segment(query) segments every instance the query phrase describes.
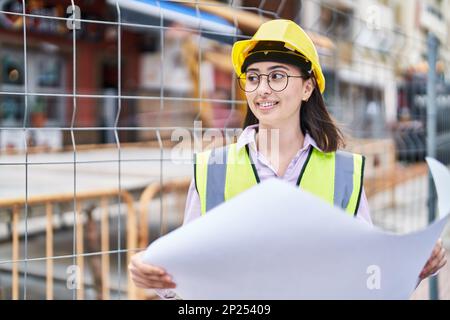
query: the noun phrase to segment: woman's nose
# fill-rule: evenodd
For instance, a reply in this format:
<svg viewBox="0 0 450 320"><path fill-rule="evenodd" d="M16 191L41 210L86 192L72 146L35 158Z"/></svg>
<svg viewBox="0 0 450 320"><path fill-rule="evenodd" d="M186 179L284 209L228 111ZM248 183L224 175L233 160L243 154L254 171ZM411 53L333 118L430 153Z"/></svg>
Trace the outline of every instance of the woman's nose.
<svg viewBox="0 0 450 320"><path fill-rule="evenodd" d="M258 88L258 93L263 94L269 94L273 91L272 90L270 86L268 81L269 81L267 76L261 75L260 76L260 82Z"/></svg>

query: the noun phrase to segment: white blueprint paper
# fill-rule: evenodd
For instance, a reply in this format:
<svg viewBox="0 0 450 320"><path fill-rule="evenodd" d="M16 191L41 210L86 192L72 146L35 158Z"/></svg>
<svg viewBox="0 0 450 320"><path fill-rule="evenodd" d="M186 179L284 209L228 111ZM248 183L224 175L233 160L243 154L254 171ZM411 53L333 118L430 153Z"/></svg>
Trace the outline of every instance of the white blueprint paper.
<svg viewBox="0 0 450 320"><path fill-rule="evenodd" d="M416 287L418 276L426 262L449 217L450 207L450 173L444 166L432 159L427 159L437 188L441 219L420 231L405 235L396 235L379 230L349 216L341 210L330 206L313 196L280 180L274 179L263 182L208 212L205 216L178 229L152 243L146 251L143 261L164 267L177 284L176 293L184 299L408 299Z"/></svg>

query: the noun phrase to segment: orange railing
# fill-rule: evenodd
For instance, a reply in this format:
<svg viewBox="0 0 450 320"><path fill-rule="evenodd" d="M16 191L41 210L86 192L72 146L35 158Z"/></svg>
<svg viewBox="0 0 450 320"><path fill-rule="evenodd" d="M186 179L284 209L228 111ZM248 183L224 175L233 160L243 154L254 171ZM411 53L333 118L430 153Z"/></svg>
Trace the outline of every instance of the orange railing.
<svg viewBox="0 0 450 320"><path fill-rule="evenodd" d="M109 207L108 200L112 198L116 199L120 196L122 202L126 204L127 208L126 244L127 252L127 261L129 261L134 249L137 247L137 219L132 196L128 191L110 190L101 190L90 192L81 192L76 194L76 221L74 222L76 226L76 262L80 276L79 287L77 291L77 299L84 299L85 294L84 290L85 282L83 278L84 266L84 238L85 212L82 207L86 201L95 201L101 209L100 229L101 245L101 291L103 300L110 298L109 259ZM19 242L20 238L19 227L21 209L27 204L28 208L45 205L46 227L45 231L46 237L46 299L53 299L54 269L53 271L54 245L53 235L54 229L54 208L55 204L67 203L74 200L74 194L60 194L56 195L29 197L26 202L24 198L0 200L0 208L12 209L11 229L12 239L12 299L19 299L19 270L18 266L19 256ZM129 299L134 298L136 288L128 277L127 289Z"/></svg>

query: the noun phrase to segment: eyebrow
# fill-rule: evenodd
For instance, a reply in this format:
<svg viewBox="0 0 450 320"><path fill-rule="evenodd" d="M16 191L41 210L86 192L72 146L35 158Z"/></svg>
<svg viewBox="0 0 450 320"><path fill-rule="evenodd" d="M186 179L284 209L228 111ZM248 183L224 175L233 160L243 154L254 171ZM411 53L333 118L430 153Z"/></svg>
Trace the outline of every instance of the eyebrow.
<svg viewBox="0 0 450 320"><path fill-rule="evenodd" d="M274 69L281 68L286 69L284 70L290 71L289 68L286 67L282 65L275 65L268 68L269 71ZM248 68L247 71L260 71L260 69L256 68Z"/></svg>

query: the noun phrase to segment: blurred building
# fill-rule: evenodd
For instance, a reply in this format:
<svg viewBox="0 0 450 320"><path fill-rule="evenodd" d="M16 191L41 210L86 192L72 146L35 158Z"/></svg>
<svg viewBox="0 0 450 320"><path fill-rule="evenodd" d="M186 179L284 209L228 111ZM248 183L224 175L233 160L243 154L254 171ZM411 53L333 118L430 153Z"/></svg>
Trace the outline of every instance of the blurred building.
<svg viewBox="0 0 450 320"><path fill-rule="evenodd" d="M448 75L450 68L450 53L449 49L450 39L450 2L446 0L442 1L433 1L416 1L414 6L407 6L403 1L391 1L397 9L397 22L403 34L402 49L402 59L397 60L398 83L397 81L398 95L397 121L394 136L398 145L404 148L405 152L399 156L401 160L423 160L426 153L427 93L426 91L428 71L428 49L427 39L429 32L433 33L439 41L436 71L437 75L436 89L437 119L437 131L436 144L437 158L444 163L450 162L450 110L450 85Z"/></svg>
<svg viewBox="0 0 450 320"><path fill-rule="evenodd" d="M378 1L363 0L359 1L304 1L302 19L305 26L330 37L336 42L333 62L326 64L327 90L325 94L330 109L337 118L351 127L355 136L364 137L380 137L384 134L383 126L386 121L395 121L396 111L396 91L395 62L392 58L396 45L395 36L392 31L395 24L395 19L392 8Z"/></svg>
<svg viewBox="0 0 450 320"><path fill-rule="evenodd" d="M75 26L76 44L76 73L73 75L73 22L62 19L58 20L49 17L70 18L79 13L70 11L71 1L41 0L27 1L26 13L31 14L25 21L18 13L22 13L22 0L1 1L0 29L0 127L6 128L26 126L62 128L79 127L110 128L76 132L76 144L116 142L113 129L116 124L130 130L119 130L119 139L123 142L155 140L155 127L191 127L195 119L202 119L207 127L240 127L246 105L234 103L245 98L236 86L229 56L232 42L253 34L261 23L269 19L280 17L294 20L304 27L316 45L327 81L325 96L327 105L338 120L349 126L354 136L362 138L379 138L385 136L388 128L405 119L413 120L418 108L411 101L420 101L411 88L423 88L426 71L426 35L430 25L439 33L443 48L449 44L449 0L435 1L366 0L276 1L243 0L233 1L233 7L208 1L185 3L150 0L77 0L83 22ZM30 145L45 144L53 148L73 144L68 130L35 131L30 137ZM24 142L12 132L3 129L0 135L1 150L11 146L20 149ZM444 93L450 52L440 49L439 73ZM24 23L26 24L27 72L28 82L25 88ZM120 58L118 51L118 8L122 23ZM118 63L121 59L120 102L117 96L119 92ZM169 138L170 130L162 130L159 135ZM77 100L72 98L75 77ZM24 90L29 93L26 113Z"/></svg>
<svg viewBox="0 0 450 320"><path fill-rule="evenodd" d="M324 63L327 82L327 88L325 94L328 106L338 120L347 125L353 136L363 138L381 138L394 135L398 149L406 149L404 157L416 161L424 157L426 150L426 84L428 68L427 59L428 55L427 36L431 30L438 38L440 43L438 52L437 73L438 135L438 149L450 150L450 125L447 120L450 116L450 86L447 77L450 66L449 46L450 42L449 23L450 2L446 0L441 1L425 0L408 1L388 0L324 1L303 1L300 23L306 28L331 38L336 45L331 58L322 54L321 59Z"/></svg>
<svg viewBox="0 0 450 320"><path fill-rule="evenodd" d="M236 1L233 7L212 5L205 2L180 3L167 1L107 0L98 1L86 0L76 1L79 11L72 12L71 1L34 0L26 2L27 19L22 18L22 0L9 0L1 2L0 25L0 108L1 118L0 149L24 149L23 139L16 131L4 129L25 127L54 128L54 130L35 130L28 133L28 146L43 145L52 148L73 145L70 130L55 130L55 128L85 127L102 129L85 131L75 130L75 144L84 144L116 142L113 129L116 124L130 130L119 130L119 139L123 142L156 140L156 127L192 127L194 119L203 120L204 126L221 127L240 127L246 106L233 102L244 98L237 88L230 60L231 44L254 33L261 23L277 16L296 19L301 8L299 1L286 1L279 3L249 0ZM331 40L317 34L310 34L321 51L326 52L334 45ZM119 10L122 25L120 37L121 45L120 58L118 48L118 22ZM120 104L117 96L119 92L118 63L121 59ZM161 130L159 134L164 138L170 137L170 131ZM66 20L73 17L84 19L79 23ZM25 86L25 59L27 63L27 86ZM73 100L74 89L78 96ZM119 109L120 117L116 120ZM24 49L26 43L26 59Z"/></svg>
<svg viewBox="0 0 450 320"><path fill-rule="evenodd" d="M34 127L71 128L69 127L114 128L119 107L118 94L118 60L121 60L120 94L125 97L120 101L120 115L117 125L123 127L167 126L171 119L182 120L186 110L194 114L194 107L189 104L182 108L158 97L184 97L192 95L193 83L181 51L184 37L196 34L197 29L219 42L234 42L231 38L211 35L207 32L235 33L235 28L228 21L212 14L202 13L201 19L196 16L196 9L174 3L153 1L118 1L122 25L120 37L121 44L120 57L118 47L118 9L115 1L99 1L85 0L75 2L79 7L79 13L71 10L71 1L26 1L26 13L30 15L24 20L22 16L22 1L10 0L1 2L0 25L0 99L1 127L5 129L26 126ZM30 132L29 146L46 144L50 147L59 147L72 144L70 132L54 130ZM75 139L77 144L115 142L113 130L92 130L88 131L76 131ZM7 148L24 149L24 144L20 137L11 130L2 130L0 143L3 149ZM122 142L133 141L147 138L145 134L141 135L135 130L121 130L118 135ZM178 31L174 28L168 29L176 21L181 23L180 29L186 28L192 31ZM77 24L63 19L74 16L86 20ZM25 59L27 63L27 86L25 86ZM78 96L74 101L72 95L74 90ZM186 124L172 122L172 126ZM26 42L23 37L25 24ZM73 46L74 28L76 40ZM73 60L76 64L74 76ZM167 113L159 112L163 107ZM75 89L73 79L77 79ZM25 98L28 93L26 109ZM24 51L26 43L26 60ZM209 75L205 70L205 78ZM156 139L154 132L152 138Z"/></svg>
<svg viewBox="0 0 450 320"><path fill-rule="evenodd" d="M70 11L72 1L26 1L26 12L37 17L29 17L25 20L19 15L13 13L22 13L22 1L11 0L0 3L4 12L0 14L0 92L1 128L21 127L25 120L28 127L70 127L73 121L74 126L91 127L99 126L108 119L108 114L114 110L105 110L106 100L89 97L76 99L76 117L72 119L74 104L72 96L73 87L73 29L76 29L76 93L82 95L96 95L103 94L112 88L117 89L117 32L115 27L96 23L82 23L74 27L71 21L51 19L49 17L68 18L78 13ZM123 91L134 91L138 86L138 79L140 43L139 38L129 30L124 30L122 35L124 48L122 60L124 81ZM104 1L95 1L86 0L77 2L81 9L80 18L92 20L102 20L111 21L113 17L111 10ZM30 136L30 145L47 143L51 147L57 147L63 144L71 144L69 131L52 131L40 132L40 136ZM98 132L80 132L75 136L79 143L92 143L106 140ZM11 144L16 144L15 148L22 148L12 132L2 131L2 149ZM24 48L26 43L27 82L25 87ZM12 93L28 93L27 106L27 115L25 108L25 95ZM123 117L127 118L132 111L127 109L123 111ZM24 41L24 23L26 27L26 42Z"/></svg>

